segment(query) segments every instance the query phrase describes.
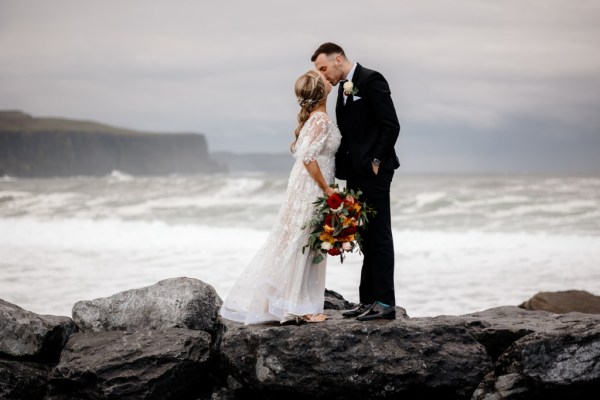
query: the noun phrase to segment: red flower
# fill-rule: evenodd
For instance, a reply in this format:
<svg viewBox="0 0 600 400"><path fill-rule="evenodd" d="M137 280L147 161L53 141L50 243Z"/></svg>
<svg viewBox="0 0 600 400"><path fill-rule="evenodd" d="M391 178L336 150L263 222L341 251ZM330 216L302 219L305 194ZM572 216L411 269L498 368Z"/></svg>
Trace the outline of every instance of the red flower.
<svg viewBox="0 0 600 400"><path fill-rule="evenodd" d="M328 252L329 255L335 256L341 254L341 250L336 247L332 247Z"/></svg>
<svg viewBox="0 0 600 400"><path fill-rule="evenodd" d="M332 214L329 214L325 216L324 221L324 225L326 225L330 227L333 227L333 218L334 218Z"/></svg>
<svg viewBox="0 0 600 400"><path fill-rule="evenodd" d="M336 209L342 204L342 200L340 196L336 193L332 195L327 199L327 205L331 208L335 210Z"/></svg>
<svg viewBox="0 0 600 400"><path fill-rule="evenodd" d="M341 231L339 235L341 237L343 237L351 235L355 233L356 233L357 229L355 226L349 226Z"/></svg>
<svg viewBox="0 0 600 400"><path fill-rule="evenodd" d="M360 201L359 197L361 193L346 189L340 192L336 192L330 196L318 197L316 212L314 218L302 228L308 228L312 230L307 243L302 248L303 254L306 247L316 250L313 262L318 263L328 255L340 257L343 264L345 252L352 252L357 248L361 249L362 243L358 231L365 228L368 222L364 216L369 215L374 215L375 211L364 203Z"/></svg>

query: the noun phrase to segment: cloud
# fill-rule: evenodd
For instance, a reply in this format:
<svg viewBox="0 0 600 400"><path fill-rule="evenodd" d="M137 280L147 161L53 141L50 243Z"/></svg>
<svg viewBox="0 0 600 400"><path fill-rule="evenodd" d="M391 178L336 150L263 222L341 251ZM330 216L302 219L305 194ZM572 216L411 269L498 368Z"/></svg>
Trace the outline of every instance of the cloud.
<svg viewBox="0 0 600 400"><path fill-rule="evenodd" d="M492 149L520 143L530 149L528 163L543 162L548 154L556 154L543 135L565 139L572 149L581 149L582 166L600 169L600 162L589 161L587 147L597 142L600 120L597 111L600 104L600 54L596 50L600 27L597 23L600 6L592 2L548 1L405 1L391 2L337 1L324 2L311 0L295 3L270 0L210 2L115 1L89 2L58 0L52 2L5 0L0 4L0 108L19 108L37 115L51 115L97 120L119 126L160 131L194 131L207 133L211 148L244 151L286 151L297 111L292 89L295 78L312 66L308 58L321 42L331 40L342 44L351 58L382 72L388 78L403 129L398 147L424 168L432 167L430 155L439 146L455 146L469 164L449 158L447 163L485 169L491 164L478 140L483 137ZM507 151L500 156L508 164L524 157L527 152ZM333 95L328 104L333 116Z"/></svg>

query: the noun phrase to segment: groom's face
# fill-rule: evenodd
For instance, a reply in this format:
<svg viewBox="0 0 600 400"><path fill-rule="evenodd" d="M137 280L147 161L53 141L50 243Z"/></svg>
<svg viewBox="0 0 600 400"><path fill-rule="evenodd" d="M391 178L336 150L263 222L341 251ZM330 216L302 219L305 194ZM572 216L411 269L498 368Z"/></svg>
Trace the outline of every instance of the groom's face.
<svg viewBox="0 0 600 400"><path fill-rule="evenodd" d="M320 75L324 83L326 92L326 95L330 95L329 94L332 88L332 84L331 83L323 73L319 71L320 73Z"/></svg>
<svg viewBox="0 0 600 400"><path fill-rule="evenodd" d="M338 84L340 80L344 79L344 74L341 67L342 63L341 54L335 54L327 55L322 53L319 54L314 63L317 70L321 72L327 79L334 86Z"/></svg>

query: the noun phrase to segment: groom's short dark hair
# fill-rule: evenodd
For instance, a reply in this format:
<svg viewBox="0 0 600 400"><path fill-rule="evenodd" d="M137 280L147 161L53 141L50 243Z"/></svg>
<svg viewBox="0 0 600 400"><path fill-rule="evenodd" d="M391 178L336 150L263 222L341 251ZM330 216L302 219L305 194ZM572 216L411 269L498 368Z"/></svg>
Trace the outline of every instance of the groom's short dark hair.
<svg viewBox="0 0 600 400"><path fill-rule="evenodd" d="M319 47L314 53L311 58L311 62L314 62L319 55L323 53L324 54L328 56L332 54L340 54L345 57L345 53L343 49L338 45L334 43L330 42L326 42L319 46Z"/></svg>

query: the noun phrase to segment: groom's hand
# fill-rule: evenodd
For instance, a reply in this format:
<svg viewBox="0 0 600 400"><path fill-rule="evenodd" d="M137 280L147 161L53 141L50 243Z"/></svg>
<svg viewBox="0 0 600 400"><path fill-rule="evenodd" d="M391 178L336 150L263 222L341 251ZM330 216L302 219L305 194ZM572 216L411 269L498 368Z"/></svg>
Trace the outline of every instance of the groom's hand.
<svg viewBox="0 0 600 400"><path fill-rule="evenodd" d="M377 175L379 170L379 165L375 164L376 163L371 163L374 174Z"/></svg>

